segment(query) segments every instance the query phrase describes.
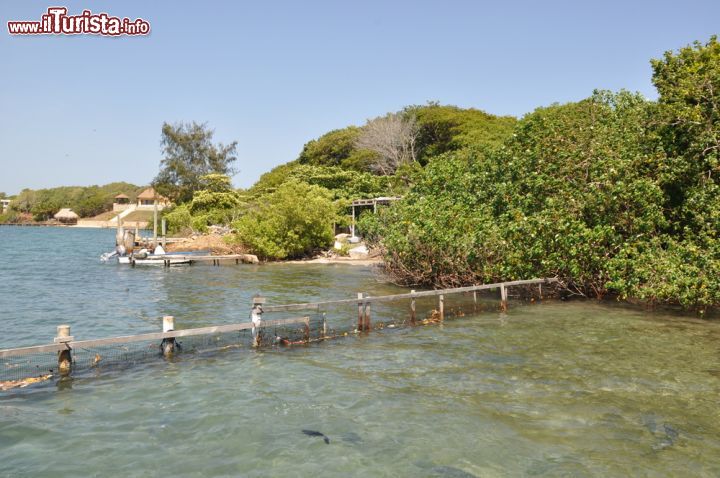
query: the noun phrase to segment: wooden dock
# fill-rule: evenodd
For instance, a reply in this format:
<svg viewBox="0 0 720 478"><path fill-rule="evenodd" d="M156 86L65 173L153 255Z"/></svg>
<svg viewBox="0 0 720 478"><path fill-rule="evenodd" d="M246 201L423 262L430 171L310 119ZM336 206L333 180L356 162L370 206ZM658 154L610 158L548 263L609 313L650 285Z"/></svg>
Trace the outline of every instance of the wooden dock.
<svg viewBox="0 0 720 478"><path fill-rule="evenodd" d="M259 264L257 256L249 254L215 255L185 255L168 253L161 259L156 259L158 263L162 262L165 267L169 267L175 265L174 261L187 261L186 264L210 264L214 266L237 264ZM134 261L131 259L130 265L135 266Z"/></svg>

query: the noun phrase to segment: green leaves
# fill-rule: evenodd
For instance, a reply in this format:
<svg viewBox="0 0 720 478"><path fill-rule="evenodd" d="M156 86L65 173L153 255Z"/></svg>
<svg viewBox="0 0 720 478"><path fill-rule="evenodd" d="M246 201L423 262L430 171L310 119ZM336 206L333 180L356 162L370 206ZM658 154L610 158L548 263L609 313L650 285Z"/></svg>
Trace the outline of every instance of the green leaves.
<svg viewBox="0 0 720 478"><path fill-rule="evenodd" d="M376 217L363 217L360 226L374 242L385 248L387 268L401 283L445 286L559 275L573 290L595 297L610 293L656 302L676 303L688 307L702 308L720 302L720 259L717 235L720 224L720 189L711 180L680 182L688 166L666 154L662 126L657 124L659 105L632 93L597 91L589 98L579 102L540 108L517 123L513 137L495 151L465 149L430 158L426 167L414 176L412 187L404 199Z"/></svg>
<svg viewBox="0 0 720 478"><path fill-rule="evenodd" d="M333 240L332 224L335 219L335 211L330 192L323 188L296 181L284 182L275 192L263 196L262 201L257 201L248 212L232 224L237 232L237 239L250 248L252 252L265 259L275 259L298 258L309 254L318 249L330 247Z"/></svg>

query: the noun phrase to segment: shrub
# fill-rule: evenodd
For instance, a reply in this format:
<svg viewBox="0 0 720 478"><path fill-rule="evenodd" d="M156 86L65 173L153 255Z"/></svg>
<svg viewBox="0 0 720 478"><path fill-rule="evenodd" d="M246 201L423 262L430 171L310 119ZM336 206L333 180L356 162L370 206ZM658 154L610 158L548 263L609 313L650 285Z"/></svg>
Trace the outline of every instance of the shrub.
<svg viewBox="0 0 720 478"><path fill-rule="evenodd" d="M320 248L327 248L332 244L333 238L332 224L335 217L335 211L330 192L323 188L296 181L289 181L282 184L275 192L266 195L250 207L246 215L233 223L239 242L245 245L254 253L264 259L279 259L303 257Z"/></svg>
<svg viewBox="0 0 720 478"><path fill-rule="evenodd" d="M168 232L172 234L177 234L186 232L188 229L192 229L192 216L187 204L182 204L184 205L177 206L168 211L168 210L163 211L163 217L167 220Z"/></svg>

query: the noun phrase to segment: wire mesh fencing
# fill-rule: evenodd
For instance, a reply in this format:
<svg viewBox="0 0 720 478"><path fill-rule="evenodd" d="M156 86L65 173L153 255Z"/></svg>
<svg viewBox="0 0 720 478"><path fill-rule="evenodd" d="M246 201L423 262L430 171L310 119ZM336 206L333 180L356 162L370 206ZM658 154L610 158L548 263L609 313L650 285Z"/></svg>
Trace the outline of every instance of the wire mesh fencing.
<svg viewBox="0 0 720 478"><path fill-rule="evenodd" d="M534 297L537 290L529 288L540 283L539 296L542 296L542 285L550 282L546 279L432 291L424 291L373 297L360 294L354 299L301 304L266 305L257 321L197 328L174 330L174 319L169 316L171 326L162 332L93 340L75 341L69 334L69 326L59 326L55 343L34 347L0 350L0 391L24 387L60 376L82 373L89 370L104 370L120 367L127 367L170 356L236 349L252 350L268 347L294 346L386 328L432 324L489 310L497 310L498 306L496 288L500 290L500 310L507 308L507 287L516 286L516 296ZM255 296L253 306L265 304L265 299Z"/></svg>
<svg viewBox="0 0 720 478"><path fill-rule="evenodd" d="M273 320L263 320L259 324L245 323L199 328L103 339L80 341L71 340L42 346L0 350L0 391L20 388L66 374L61 363L64 357L69 361L68 373L76 374L91 370L104 370L129 367L166 357L234 349L251 349L276 346L298 345L323 339L326 334L324 318L321 313L306 316Z"/></svg>

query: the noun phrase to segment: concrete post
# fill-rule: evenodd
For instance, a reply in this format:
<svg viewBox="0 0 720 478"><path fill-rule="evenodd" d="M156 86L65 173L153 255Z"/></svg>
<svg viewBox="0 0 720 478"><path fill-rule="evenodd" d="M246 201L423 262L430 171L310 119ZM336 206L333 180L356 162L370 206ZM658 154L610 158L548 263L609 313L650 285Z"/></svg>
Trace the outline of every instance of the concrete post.
<svg viewBox="0 0 720 478"><path fill-rule="evenodd" d="M161 346L162 352L164 357L170 357L174 354L175 350L175 338L172 337L163 339ZM163 333L174 331L174 316L163 316L163 322L162 329Z"/></svg>
<svg viewBox="0 0 720 478"><path fill-rule="evenodd" d="M71 350L69 343L74 339L70 334L70 325L61 325L57 327L57 335L54 340L55 343L64 344L66 349L58 351L58 370L61 376L67 376L71 373L72 367L72 359Z"/></svg>

